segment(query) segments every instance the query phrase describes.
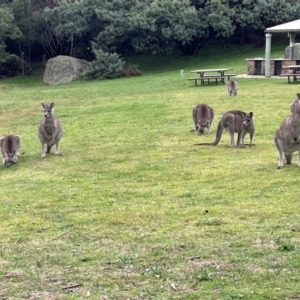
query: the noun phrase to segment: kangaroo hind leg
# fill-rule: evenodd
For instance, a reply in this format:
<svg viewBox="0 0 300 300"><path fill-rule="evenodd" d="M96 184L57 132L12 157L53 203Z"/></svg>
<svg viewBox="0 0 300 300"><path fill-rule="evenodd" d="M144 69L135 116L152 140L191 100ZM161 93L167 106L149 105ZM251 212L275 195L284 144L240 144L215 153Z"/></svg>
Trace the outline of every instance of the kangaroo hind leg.
<svg viewBox="0 0 300 300"><path fill-rule="evenodd" d="M284 155L286 164L291 164L292 162L293 154L289 153L285 153Z"/></svg>

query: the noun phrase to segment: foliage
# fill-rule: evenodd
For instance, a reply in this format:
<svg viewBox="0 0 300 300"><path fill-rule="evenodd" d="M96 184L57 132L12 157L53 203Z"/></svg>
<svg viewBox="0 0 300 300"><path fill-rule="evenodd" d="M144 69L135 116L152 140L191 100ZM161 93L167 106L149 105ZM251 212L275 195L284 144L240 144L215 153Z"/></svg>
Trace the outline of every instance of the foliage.
<svg viewBox="0 0 300 300"><path fill-rule="evenodd" d="M232 19L236 27L233 38L241 43L257 43L263 45L264 43L264 29L272 26L281 24L298 18L298 13L300 10L300 3L287 1L275 0L262 1L250 0L238 1L232 0L228 2L231 11Z"/></svg>
<svg viewBox="0 0 300 300"><path fill-rule="evenodd" d="M9 77L13 77L21 74L28 75L31 73L31 67L26 62L16 55L11 54L13 55L8 55L4 58L0 60L0 75L2 76Z"/></svg>
<svg viewBox="0 0 300 300"><path fill-rule="evenodd" d="M31 55L31 50L36 39L35 34L36 34L32 25L33 22L32 17L32 12L33 8L31 5L31 0L14 0L12 4L13 13L15 18L14 23L20 30L23 34L18 38L16 40L20 52L19 55L22 56L30 65Z"/></svg>
<svg viewBox="0 0 300 300"><path fill-rule="evenodd" d="M77 1L71 2L63 1L60 5L56 7L51 9L47 7L44 12L45 18L51 25L54 30L56 36L62 41L65 39L68 45L64 51L71 55L73 54L74 40L80 38L90 30L89 21L93 15L94 5L91 5L92 1L85 2L81 1Z"/></svg>
<svg viewBox="0 0 300 300"><path fill-rule="evenodd" d="M295 246L287 242L286 242L282 244L278 247L279 252L280 251L287 252L295 250Z"/></svg>
<svg viewBox="0 0 300 300"><path fill-rule="evenodd" d="M117 53L111 53L105 52L101 49L94 49L93 51L96 57L96 59L90 63L90 67L84 72L83 77L85 79L105 79L103 78L111 79L119 77L122 70L123 70L125 63L120 57Z"/></svg>
<svg viewBox="0 0 300 300"><path fill-rule="evenodd" d="M199 53L208 42L214 40L221 40L225 43L248 43L262 45L264 41L264 28L298 18L300 7L300 2L296 2L276 0L232 0L228 1L218 0L113 0L109 1L97 0L63 0L55 1L13 0L9 1L0 0L0 16L3 15L0 24L0 44L7 45L7 52L20 55L23 51L25 60L30 63L32 54L40 60L44 54L48 58L60 55L69 55L93 61L94 57L92 50L92 42L96 42L103 51L123 55L169 52L177 51L184 55Z"/></svg>
<svg viewBox="0 0 300 300"><path fill-rule="evenodd" d="M0 59L5 59L8 53L5 50L6 45L5 43L7 39L9 39L13 40L19 38L22 34L18 27L14 25L14 16L11 7L10 7L6 5L0 5Z"/></svg>
<svg viewBox="0 0 300 300"><path fill-rule="evenodd" d="M97 6L96 10L98 25L98 32L97 36L95 40L101 47L104 51L113 52L121 52L121 47L128 47L131 43L132 34L130 31L130 11L140 2L137 0L133 0L125 1L119 0L105 1L97 0Z"/></svg>
<svg viewBox="0 0 300 300"><path fill-rule="evenodd" d="M141 75L141 71L139 70L138 65L134 64L127 64L129 63L125 64L123 68L120 73L120 77L124 77L139 76Z"/></svg>
<svg viewBox="0 0 300 300"><path fill-rule="evenodd" d="M21 35L21 33L19 29L14 23L14 15L11 7L7 5L3 6L0 6L0 21L1 19L0 26L0 37L1 41L3 41L8 38L13 39L19 38Z"/></svg>

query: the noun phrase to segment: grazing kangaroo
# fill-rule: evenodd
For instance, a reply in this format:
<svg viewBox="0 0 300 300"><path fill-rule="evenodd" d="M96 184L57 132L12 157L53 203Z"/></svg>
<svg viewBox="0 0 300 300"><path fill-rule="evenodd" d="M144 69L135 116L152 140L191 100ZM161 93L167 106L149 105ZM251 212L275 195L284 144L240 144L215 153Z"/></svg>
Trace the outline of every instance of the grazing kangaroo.
<svg viewBox="0 0 300 300"><path fill-rule="evenodd" d="M244 146L244 140L246 133L250 133L250 142L249 146L253 146L252 142L255 130L254 123L253 113L251 112L248 114L245 112L237 110L230 110L225 113L222 117L218 124L218 126L215 141L211 143L199 143L195 145L217 145L221 139L222 135L224 129L229 131L230 137L230 146L233 147L235 146L234 141L234 132L238 133L237 140L237 146Z"/></svg>
<svg viewBox="0 0 300 300"><path fill-rule="evenodd" d="M63 134L63 130L62 125L58 119L54 116L54 103L51 103L49 106L42 103L41 104L44 109L44 118L41 122L38 129L38 135L41 143L42 151L42 157L40 158L44 158L46 154L50 153L52 146L55 145L56 149L55 154L57 155L61 155L59 152L59 145L61 138ZM47 145L47 148L44 146Z"/></svg>
<svg viewBox="0 0 300 300"><path fill-rule="evenodd" d="M237 96L238 84L236 81L232 80L228 81L226 84L227 92L228 96L235 95L233 96Z"/></svg>
<svg viewBox="0 0 300 300"><path fill-rule="evenodd" d="M300 93L297 93L296 95L296 99L291 103L290 107L291 113L294 113L299 105L300 105Z"/></svg>
<svg viewBox="0 0 300 300"><path fill-rule="evenodd" d="M195 126L195 134L200 135L204 133L205 129L206 127L210 133L211 131L211 125L214 118L214 109L208 105L206 104L198 104L193 110L192 115Z"/></svg>
<svg viewBox="0 0 300 300"><path fill-rule="evenodd" d="M298 167L300 167L300 106L298 106L292 114L285 118L275 133L275 137L274 141L276 146L279 153L279 160L278 169L281 169L285 163L287 164L291 164L294 152L298 151Z"/></svg>
<svg viewBox="0 0 300 300"><path fill-rule="evenodd" d="M19 156L20 156L19 152L21 140L21 137L18 135L14 135L10 134L5 136L0 139L0 146L2 154L3 160L2 165L5 165L10 166L18 161Z"/></svg>

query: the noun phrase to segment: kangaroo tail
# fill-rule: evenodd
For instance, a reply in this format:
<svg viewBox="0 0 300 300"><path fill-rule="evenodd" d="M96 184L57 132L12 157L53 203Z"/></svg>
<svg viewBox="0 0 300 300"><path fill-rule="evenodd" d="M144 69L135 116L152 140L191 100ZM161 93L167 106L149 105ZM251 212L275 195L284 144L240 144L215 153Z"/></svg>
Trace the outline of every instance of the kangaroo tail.
<svg viewBox="0 0 300 300"><path fill-rule="evenodd" d="M221 123L221 119L218 124L216 136L215 141L211 143L198 143L193 145L204 145L211 146L218 145L219 142L221 138L223 132L223 128Z"/></svg>

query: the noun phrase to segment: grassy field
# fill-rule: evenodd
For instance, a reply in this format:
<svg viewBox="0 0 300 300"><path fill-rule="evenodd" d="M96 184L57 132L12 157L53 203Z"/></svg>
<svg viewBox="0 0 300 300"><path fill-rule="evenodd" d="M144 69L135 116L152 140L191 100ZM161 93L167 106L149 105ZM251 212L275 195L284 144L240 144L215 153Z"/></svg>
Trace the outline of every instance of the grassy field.
<svg viewBox="0 0 300 300"><path fill-rule="evenodd" d="M292 164L277 171L278 155L273 140L276 129L289 112L289 106L299 89L299 84L288 84L286 79L238 79L239 89L237 97L227 97L224 85L196 86L185 79L197 68L232 67L237 74L246 73L246 58L264 56L264 48L243 47L222 48L211 47L195 56L185 57L169 55L131 57L130 61L139 65L143 75L139 77L104 81L80 82L55 86L44 86L40 77L19 78L0 81L0 114L1 134L15 133L22 136L21 152L25 152L17 164L9 168L1 166L0 212L1 220L0 277L0 299L99 299L103 300L174 299L299 299L300 202L298 181L299 171L295 156ZM219 145L212 147L198 147L195 143L213 141L218 121L223 113L231 108L254 112L256 131L253 148L230 148L228 132L224 132ZM65 131L60 148L63 156L48 155L42 161L37 129L43 115L42 103L55 102L55 113L62 123ZM211 134L206 133L200 137L193 134L192 108L199 103L207 103L216 110ZM285 45L273 45L272 57L282 57ZM184 69L185 78L180 78L180 69Z"/></svg>

